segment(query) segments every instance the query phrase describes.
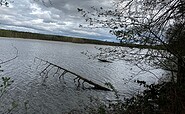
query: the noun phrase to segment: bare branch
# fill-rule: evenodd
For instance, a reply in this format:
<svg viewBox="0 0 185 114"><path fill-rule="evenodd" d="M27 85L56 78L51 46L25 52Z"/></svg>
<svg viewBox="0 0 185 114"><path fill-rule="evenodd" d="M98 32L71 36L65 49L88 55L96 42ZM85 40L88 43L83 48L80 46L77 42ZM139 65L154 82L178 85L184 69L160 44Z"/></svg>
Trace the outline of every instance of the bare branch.
<svg viewBox="0 0 185 114"><path fill-rule="evenodd" d="M15 50L16 52L15 57L12 58L4 61L0 60L2 61L0 64L2 64L12 61L18 57L18 53L19 53L18 49L14 46L13 47L13 43L12 46Z"/></svg>

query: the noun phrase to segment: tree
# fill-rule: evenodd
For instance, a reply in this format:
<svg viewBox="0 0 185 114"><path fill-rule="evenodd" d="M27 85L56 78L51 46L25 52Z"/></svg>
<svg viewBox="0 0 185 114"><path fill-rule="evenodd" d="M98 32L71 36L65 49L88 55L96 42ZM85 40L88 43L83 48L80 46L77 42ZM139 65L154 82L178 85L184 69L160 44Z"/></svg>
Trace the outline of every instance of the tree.
<svg viewBox="0 0 185 114"><path fill-rule="evenodd" d="M135 53L131 52L127 55L132 55L132 59L139 68L146 70L141 67L143 63L147 64L156 68L163 68L163 69L171 72L173 84L167 83L166 86L160 86L161 89L153 89L159 91L159 96L155 96L160 102L153 101L158 104L162 103L163 110L171 110L171 113L179 114L183 113L184 108L184 99L183 97L185 93L184 89L185 85L185 44L184 46L185 38L185 0L116 0L113 4L115 6L111 9L108 9L92 7L93 11L86 11L82 9L78 8L78 12L80 12L85 19L88 24L81 27L104 28L110 28L110 33L114 35L124 43L129 44L135 44L146 45L150 47L162 46L162 48L148 49L144 54L142 50L136 49ZM107 51L107 49L102 52L102 48L100 53L108 53L112 56L117 56L118 59L124 59L128 51L111 50ZM145 94L144 98L148 103L148 96L151 94ZM140 100L144 100L140 97L136 97ZM167 104L163 107L165 101ZM172 97L172 100L167 99ZM148 90L153 91L151 88ZM116 52L113 55L112 52ZM142 64L139 66L140 62ZM156 106L152 104L152 106ZM135 99L134 97L134 103Z"/></svg>
<svg viewBox="0 0 185 114"><path fill-rule="evenodd" d="M83 9L78 8L78 13L79 11L88 23L87 25L80 25L81 27L102 28L109 28L111 34L115 35L122 42L128 44L135 44L146 45L149 47L153 47L153 49L148 49L144 54L142 50L137 49L134 52L132 51L128 53L128 50L124 51L119 49L98 49L102 52L98 56L102 56L102 53L108 55L108 57L113 56L119 59L129 59L131 58L125 58L127 54L132 56L132 60L137 66L143 70L147 70L142 67L143 63L144 63L156 68L163 68L163 69L171 72L172 78L172 82L166 83L165 86L156 85L158 89L153 88L149 88L149 91L143 93L144 95L133 97L133 103L130 98L128 104L132 106L131 110L133 110L133 107L139 107L142 111L143 102L139 102L145 100L149 105L143 106L146 107L150 105L156 107L156 105L149 102L157 103L159 112L162 108L163 112L167 111L170 113L180 114L184 112L184 106L185 84L185 44L184 46L185 38L185 0L116 0L113 4L115 6L111 9L108 9L92 7L92 11L86 11ZM147 93L151 91L156 90L158 95L149 94ZM152 98L152 97L157 98L157 100ZM136 99L138 99L139 105ZM157 111L152 113L158 113ZM172 110L170 112L167 110ZM143 111L140 112L144 113Z"/></svg>
<svg viewBox="0 0 185 114"><path fill-rule="evenodd" d="M141 56L140 50L138 54L137 60L143 61L145 57L145 63L149 64L153 66L159 66L166 70L170 71L173 74L177 74L177 83L182 84L185 82L185 62L184 58L185 52L185 47L183 43L185 38L184 39L185 30L184 32L185 24L185 0L118 0L113 3L114 8L110 9L105 9L101 7L99 8L91 7L94 11L86 11L82 9L78 8L78 10L89 24L85 26L97 28L101 27L106 28L110 28L110 33L117 36L117 37L121 42L129 44L137 44L151 46L155 46L162 45L164 50L158 49L160 50L151 50L149 49L146 53ZM152 65L151 63L152 60Z"/></svg>

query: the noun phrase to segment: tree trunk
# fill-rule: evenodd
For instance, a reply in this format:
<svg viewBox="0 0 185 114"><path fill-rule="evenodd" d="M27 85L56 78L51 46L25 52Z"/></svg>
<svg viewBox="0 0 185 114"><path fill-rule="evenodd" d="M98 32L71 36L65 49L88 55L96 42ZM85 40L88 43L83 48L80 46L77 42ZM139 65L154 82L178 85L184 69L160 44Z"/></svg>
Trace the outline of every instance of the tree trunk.
<svg viewBox="0 0 185 114"><path fill-rule="evenodd" d="M180 84L185 84L185 65L183 61L183 58L178 58L178 66L177 79L177 84L182 85Z"/></svg>
<svg viewBox="0 0 185 114"><path fill-rule="evenodd" d="M175 89L174 96L175 94L174 104L175 102L175 114L184 114L185 109L184 108L184 96L183 92L184 94L184 89L183 89L185 86L185 63L183 62L183 58L181 57L179 58L178 59L178 65L177 80L177 86L173 89Z"/></svg>

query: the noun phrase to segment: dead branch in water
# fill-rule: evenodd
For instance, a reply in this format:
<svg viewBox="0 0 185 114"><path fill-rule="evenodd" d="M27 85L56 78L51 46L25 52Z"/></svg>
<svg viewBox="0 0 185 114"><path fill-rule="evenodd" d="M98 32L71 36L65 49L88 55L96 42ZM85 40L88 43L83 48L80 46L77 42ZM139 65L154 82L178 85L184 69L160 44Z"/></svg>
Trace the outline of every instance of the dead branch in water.
<svg viewBox="0 0 185 114"><path fill-rule="evenodd" d="M15 46L14 47L12 43L12 47L16 50L16 52L15 56L10 59L4 61L0 59L1 60L0 65L6 63L7 63L17 58L18 56L19 51L18 50Z"/></svg>
<svg viewBox="0 0 185 114"><path fill-rule="evenodd" d="M60 80L62 78L64 81L64 75L67 73L69 73L73 75L74 77L74 83L78 82L76 83L78 83L77 87L81 87L80 86L82 83L82 87L84 87L84 84L85 82L89 84L94 86L94 89L96 89L109 91L112 90L107 87L105 87L92 81L77 74L73 72L59 66L50 62L37 57L35 57L34 61L38 60L40 61L38 66L37 67L38 70L39 64L40 66L43 61L46 66L45 67L40 73L41 76L45 76L44 81L45 81L47 77L48 79L48 75L50 71L54 68L58 69L54 72L53 76L58 75ZM81 83L80 83L80 79L83 82ZM61 70L63 71L61 74Z"/></svg>

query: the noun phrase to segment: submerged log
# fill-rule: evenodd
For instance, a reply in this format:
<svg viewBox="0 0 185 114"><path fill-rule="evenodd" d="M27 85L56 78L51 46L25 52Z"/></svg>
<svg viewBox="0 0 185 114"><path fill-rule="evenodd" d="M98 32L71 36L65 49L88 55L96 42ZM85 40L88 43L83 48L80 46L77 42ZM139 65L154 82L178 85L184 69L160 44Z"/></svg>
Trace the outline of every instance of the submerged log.
<svg viewBox="0 0 185 114"><path fill-rule="evenodd" d="M74 81L75 83L77 79L78 81L78 88L80 85L80 80L84 81L82 83L82 84L84 87L83 83L85 83L85 82L89 84L95 86L92 88L96 89L108 91L111 91L111 89L109 89L109 88L96 83L88 79L77 74L62 67L57 65L50 62L37 57L34 58L37 59L41 61L42 63L42 61L46 63L44 64L49 64L44 68L45 69L41 71L40 75L43 74L49 75L48 74L48 72L54 67L58 68L57 69L57 70L54 74L53 76L57 74L59 75L59 79L61 79L62 76L64 80L64 75L67 73L69 73L75 76ZM60 69L61 70L63 70L63 73L59 74ZM51 67L50 69L48 68Z"/></svg>
<svg viewBox="0 0 185 114"><path fill-rule="evenodd" d="M102 62L112 63L113 62L105 59L97 59Z"/></svg>

